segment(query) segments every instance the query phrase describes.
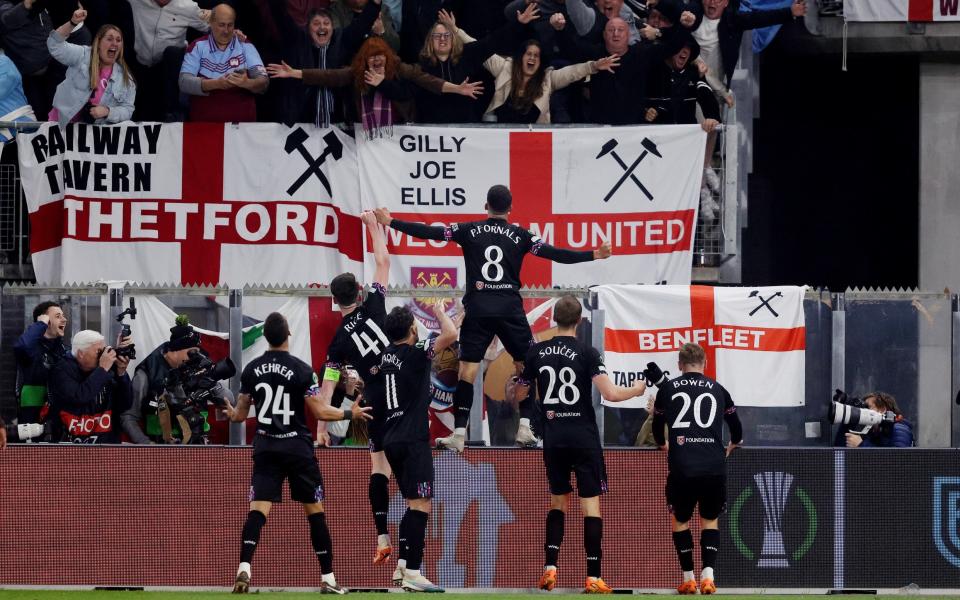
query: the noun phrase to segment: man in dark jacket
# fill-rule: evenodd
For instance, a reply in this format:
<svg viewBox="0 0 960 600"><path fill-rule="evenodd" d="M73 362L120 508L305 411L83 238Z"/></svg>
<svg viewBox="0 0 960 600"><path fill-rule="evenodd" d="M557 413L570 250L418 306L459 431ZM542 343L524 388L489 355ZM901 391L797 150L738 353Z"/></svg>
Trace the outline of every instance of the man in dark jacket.
<svg viewBox="0 0 960 600"><path fill-rule="evenodd" d="M699 72L694 62L699 54L699 45L686 34L681 49L654 67L647 88L647 111L645 115L645 121L660 124L693 124L697 122L696 108L698 104L704 116L703 129L709 133L715 130L721 119L718 101L709 86Z"/></svg>
<svg viewBox="0 0 960 600"><path fill-rule="evenodd" d="M59 304L51 301L46 301L37 305L33 311L33 322L20 337L14 345L14 353L17 364L17 396L19 401L18 420L19 424L39 423L45 420L48 374L51 368L69 352L62 342L67 320Z"/></svg>
<svg viewBox="0 0 960 600"><path fill-rule="evenodd" d="M656 43L640 43L629 45L629 31L627 23L622 19L615 17L608 20L603 35L604 42L602 46L584 44L564 21L554 18L550 23L560 31L558 37L565 55L576 61L594 60L614 54L620 56L620 64L613 72L602 71L592 75L589 85L590 97L588 122L616 125L636 124L644 122L644 100L648 94L646 88L653 66L675 53L680 47L683 41L676 27L663 31L661 40Z"/></svg>
<svg viewBox="0 0 960 600"><path fill-rule="evenodd" d="M693 34L701 49L701 56L710 69L710 75L728 88L739 57L741 41L744 31L789 22L794 18L801 17L806 14L806 0L795 0L789 8L760 11L740 12L740 0L703 0L703 19ZM724 90L714 89L718 94L725 95Z"/></svg>
<svg viewBox="0 0 960 600"><path fill-rule="evenodd" d="M305 28L297 27L282 2L268 2L271 14L284 40L283 60L293 68L333 69L348 65L364 40L369 35L381 9L381 0L374 0L367 3L352 21L343 28L335 28L331 13L323 8L311 11ZM274 81L275 88L269 93L278 100L278 119L285 123L313 123L320 127L336 122L343 122L345 115L343 94L338 90L323 87L305 86L300 80L286 79Z"/></svg>
<svg viewBox="0 0 960 600"><path fill-rule="evenodd" d="M53 21L44 0L0 0L0 44L21 73L25 95L38 118L45 119L51 108L53 96L58 84L64 79L66 68L51 59L46 42L53 28ZM75 44L90 45L92 38L90 31L82 25L69 36L68 41Z"/></svg>
<svg viewBox="0 0 960 600"><path fill-rule="evenodd" d="M50 373L49 388L51 408L63 429L61 441L92 444L119 443L119 427L114 427L115 417L129 408L131 401L131 382L126 370L130 359L118 357L115 348L105 346L103 335L91 330L84 330L75 335L72 342L72 352L57 364ZM120 346L124 347L133 342L128 336L122 340Z"/></svg>

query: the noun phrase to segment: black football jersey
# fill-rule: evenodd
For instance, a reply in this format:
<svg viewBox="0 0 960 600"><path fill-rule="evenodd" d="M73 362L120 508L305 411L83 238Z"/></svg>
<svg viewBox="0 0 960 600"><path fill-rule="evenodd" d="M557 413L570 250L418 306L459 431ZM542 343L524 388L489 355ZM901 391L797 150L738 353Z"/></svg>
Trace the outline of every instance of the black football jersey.
<svg viewBox="0 0 960 600"><path fill-rule="evenodd" d="M722 385L701 373L685 373L660 386L656 397L654 412L664 416L668 427L668 463L671 471L688 477L725 474L725 447L723 441L724 416L737 410L729 393Z"/></svg>
<svg viewBox="0 0 960 600"><path fill-rule="evenodd" d="M542 242L539 237L527 230L501 219L491 218L481 221L454 224L449 227L447 235L462 248L467 281L464 302L476 316L510 314L522 305L519 295L521 286L520 273L524 257L529 252L535 252Z"/></svg>
<svg viewBox="0 0 960 600"><path fill-rule="evenodd" d="M521 383L531 386L530 395L538 392L544 427L543 438L543 447L601 448L601 443L592 398L592 381L594 377L606 373L601 354L595 349L570 336L558 336L549 340L537 343L527 352Z"/></svg>
<svg viewBox="0 0 960 600"><path fill-rule="evenodd" d="M431 400L430 394L431 368L434 355L433 348L435 337L412 344L389 345L383 352L379 369L371 385L364 391L374 408L374 412L382 418L383 441L385 446L400 443L429 442L428 410Z"/></svg>
<svg viewBox="0 0 960 600"><path fill-rule="evenodd" d="M363 304L343 318L328 349L325 368L336 370L347 364L352 365L359 373L365 384L369 383L373 371L379 366L381 354L390 343L383 330L384 321L386 317L385 302L385 289L375 282Z"/></svg>
<svg viewBox="0 0 960 600"><path fill-rule="evenodd" d="M240 393L251 396L257 422L254 451L303 451L303 441L312 455L312 438L305 419L305 397L319 393L319 381L311 366L285 351L267 351L262 356L247 364L242 372Z"/></svg>

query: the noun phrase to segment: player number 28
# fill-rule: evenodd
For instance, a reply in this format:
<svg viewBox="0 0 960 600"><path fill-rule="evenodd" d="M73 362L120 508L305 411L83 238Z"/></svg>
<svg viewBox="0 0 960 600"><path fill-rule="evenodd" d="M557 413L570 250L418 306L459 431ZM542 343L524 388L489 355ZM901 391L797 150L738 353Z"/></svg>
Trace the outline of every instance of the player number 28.
<svg viewBox="0 0 960 600"><path fill-rule="evenodd" d="M580 392L576 385L576 375L574 371L571 367L564 367L560 369L559 374L550 366L541 366L539 370L542 373L547 373L549 379L546 391L543 398L543 404L556 404L561 402L568 405L576 404L580 397ZM558 377L560 382L556 397L553 396Z"/></svg>
<svg viewBox="0 0 960 600"><path fill-rule="evenodd" d="M672 396L673 401L679 398L683 400L683 405L673 425L673 428L688 428L691 424L689 420L684 420L684 417L693 404L693 417L697 425L704 429L709 428L715 418L717 410L717 399L709 392L700 395L692 402L690 396L684 392L678 392ZM702 421L701 418L703 401L708 399L710 402L710 407L706 420Z"/></svg>
<svg viewBox="0 0 960 600"><path fill-rule="evenodd" d="M504 275L504 267L500 264L504 257L504 253L502 249L494 244L486 248L484 252L484 256L487 262L482 265L481 272L485 280L490 281L500 281Z"/></svg>
<svg viewBox="0 0 960 600"><path fill-rule="evenodd" d="M278 386L275 394L273 389L266 383L260 382L255 388L255 390L263 390L264 394L264 400L258 413L258 421L267 425L273 424L273 418L271 415L281 416L284 425L289 425L291 416L295 414L293 410L290 410L290 394L284 392L284 386Z"/></svg>

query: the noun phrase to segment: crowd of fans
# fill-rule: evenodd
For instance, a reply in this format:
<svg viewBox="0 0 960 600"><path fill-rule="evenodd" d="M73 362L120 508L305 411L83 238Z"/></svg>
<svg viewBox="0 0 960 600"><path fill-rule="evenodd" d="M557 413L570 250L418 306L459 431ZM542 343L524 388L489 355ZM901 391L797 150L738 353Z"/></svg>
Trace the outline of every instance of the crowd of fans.
<svg viewBox="0 0 960 600"><path fill-rule="evenodd" d="M734 106L730 85L744 30L788 22L806 13L806 0L796 0L785 9L740 11L739 0L329 0L89 0L77 3L42 0L0 0L0 121L48 120L105 124L126 121L173 121L359 123L374 136L399 123L498 123L699 124L710 134L704 167L710 167L722 106ZM714 172L707 168L703 189L718 191L720 182ZM0 130L0 143L13 133Z"/></svg>

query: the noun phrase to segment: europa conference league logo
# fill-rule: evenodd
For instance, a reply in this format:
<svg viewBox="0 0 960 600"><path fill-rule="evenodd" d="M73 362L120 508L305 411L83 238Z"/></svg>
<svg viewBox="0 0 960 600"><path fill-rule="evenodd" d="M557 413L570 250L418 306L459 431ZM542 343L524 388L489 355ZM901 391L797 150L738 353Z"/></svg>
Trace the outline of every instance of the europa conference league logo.
<svg viewBox="0 0 960 600"><path fill-rule="evenodd" d="M730 513L730 522L729 531L735 546L740 554L749 561L757 560L756 566L760 568L788 568L792 559L794 563L801 560L810 549L816 538L818 523L817 511L809 495L802 487L794 485L794 475L783 472L762 472L755 474L753 478L756 488L749 486L744 489L733 504ZM791 522L785 523L786 508L792 498L801 503L806 514L806 529L802 542L788 554L784 542L785 527L792 528L798 524ZM744 510L756 509L761 506L763 510L763 532L762 545L759 556L744 541L741 535L741 515ZM763 503L749 502L756 492Z"/></svg>
<svg viewBox="0 0 960 600"><path fill-rule="evenodd" d="M936 548L943 557L954 566L960 568L960 477L934 477L933 482L933 537Z"/></svg>

